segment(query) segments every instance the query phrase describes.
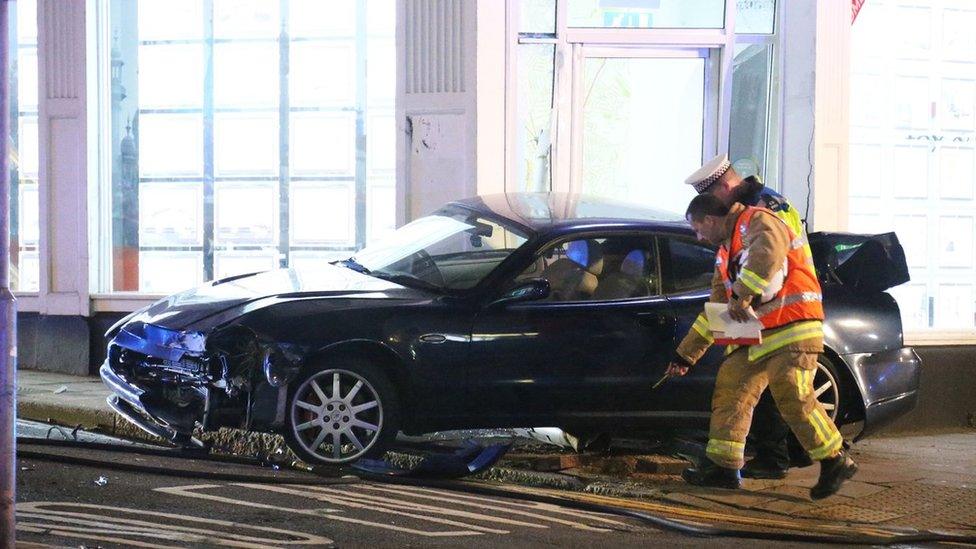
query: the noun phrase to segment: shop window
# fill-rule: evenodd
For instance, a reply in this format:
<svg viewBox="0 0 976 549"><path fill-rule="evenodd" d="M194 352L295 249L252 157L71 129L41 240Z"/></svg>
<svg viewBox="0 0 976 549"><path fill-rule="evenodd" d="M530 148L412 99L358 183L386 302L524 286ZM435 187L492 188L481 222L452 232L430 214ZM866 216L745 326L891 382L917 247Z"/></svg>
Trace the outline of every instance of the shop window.
<svg viewBox="0 0 976 549"><path fill-rule="evenodd" d="M597 27L618 28L622 27L641 28L723 28L725 16L725 0L569 0L569 26L574 27Z"/></svg>
<svg viewBox="0 0 976 549"><path fill-rule="evenodd" d="M102 44L105 63L111 66L108 141L111 172L103 178L103 193L111 197L110 229L97 236L105 259L98 291L168 293L211 279L286 266L313 266L348 256L393 228L395 221L395 48L395 2L389 0L149 0L108 2L109 44Z"/></svg>
<svg viewBox="0 0 976 549"><path fill-rule="evenodd" d="M757 175L765 180L767 172L773 175L773 170L766 170L767 147L770 130L770 90L772 78L773 44L737 44L734 53L730 134L729 145L729 156L737 172L743 176Z"/></svg>
<svg viewBox="0 0 976 549"><path fill-rule="evenodd" d="M36 9L36 0L21 0L8 4L9 35L11 39L9 92L9 105L10 135L2 137L8 140L9 151L10 181L9 211L1 214L9 215L10 231L10 278L11 290L19 292L36 292L39 288L39 206L38 183L39 158L38 111L38 71Z"/></svg>
<svg viewBox="0 0 976 549"><path fill-rule="evenodd" d="M976 173L976 59L972 56L976 42L971 28L976 21L976 6L942 0L873 0L864 4L852 28L851 73L851 135L849 191L849 231L869 233L895 231L905 250L912 281L889 291L899 302L905 330L916 335L928 332L973 332L976 327Z"/></svg>

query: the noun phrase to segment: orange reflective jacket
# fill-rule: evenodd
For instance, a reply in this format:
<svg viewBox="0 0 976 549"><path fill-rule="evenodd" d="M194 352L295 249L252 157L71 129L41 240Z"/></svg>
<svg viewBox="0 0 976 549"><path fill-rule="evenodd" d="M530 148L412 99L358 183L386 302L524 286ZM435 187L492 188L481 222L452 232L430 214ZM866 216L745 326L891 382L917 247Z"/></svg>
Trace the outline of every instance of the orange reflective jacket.
<svg viewBox="0 0 976 549"><path fill-rule="evenodd" d="M765 329L777 328L801 320L824 320L821 288L810 257L804 251L804 241L783 223L790 236L790 248L787 253L782 280L758 281L759 285L767 288L773 294L767 298L766 292L757 297L752 305ZM744 265L740 265L743 254L743 237L748 231L752 216L761 211L776 215L768 210L756 207L747 207L739 217L732 235L729 249L722 245L717 254L717 266L724 282L728 299L732 298L732 284ZM749 276L756 277L754 273L748 271Z"/></svg>

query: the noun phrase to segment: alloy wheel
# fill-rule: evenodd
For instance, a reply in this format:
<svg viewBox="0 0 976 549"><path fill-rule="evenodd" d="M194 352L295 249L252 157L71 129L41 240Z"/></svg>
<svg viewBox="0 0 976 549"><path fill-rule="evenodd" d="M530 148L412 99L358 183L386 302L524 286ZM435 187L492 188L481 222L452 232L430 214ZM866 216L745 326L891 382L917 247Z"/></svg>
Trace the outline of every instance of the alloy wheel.
<svg viewBox="0 0 976 549"><path fill-rule="evenodd" d="M296 390L290 410L292 434L305 451L325 463L339 464L354 461L367 453L377 440L383 425L383 406L376 390L365 378L349 370L329 369L314 374L305 380Z"/></svg>
<svg viewBox="0 0 976 549"><path fill-rule="evenodd" d="M828 366L818 361L817 368L813 383L816 399L820 402L832 421L836 421L840 410L840 394L838 381L833 373Z"/></svg>

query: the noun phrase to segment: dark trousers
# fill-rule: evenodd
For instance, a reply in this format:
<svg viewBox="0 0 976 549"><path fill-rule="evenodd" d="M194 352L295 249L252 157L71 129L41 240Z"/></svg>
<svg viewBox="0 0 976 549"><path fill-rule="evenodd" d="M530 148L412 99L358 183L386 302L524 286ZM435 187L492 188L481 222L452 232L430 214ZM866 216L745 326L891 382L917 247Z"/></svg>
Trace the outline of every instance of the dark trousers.
<svg viewBox="0 0 976 549"><path fill-rule="evenodd" d="M765 389L762 394L754 410L749 435L749 439L756 451L756 457L766 464L780 468L785 469L791 466L805 466L812 463L793 433L781 415L769 390Z"/></svg>

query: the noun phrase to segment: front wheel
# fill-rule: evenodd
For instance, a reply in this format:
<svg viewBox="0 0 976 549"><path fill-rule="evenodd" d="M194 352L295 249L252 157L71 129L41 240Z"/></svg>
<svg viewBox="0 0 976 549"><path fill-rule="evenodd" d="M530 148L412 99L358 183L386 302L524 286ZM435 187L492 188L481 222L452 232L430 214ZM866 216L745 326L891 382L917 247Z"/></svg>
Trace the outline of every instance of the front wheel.
<svg viewBox="0 0 976 549"><path fill-rule="evenodd" d="M336 465L351 463L361 458L381 455L395 436L399 426L399 403L395 389L384 372L369 362L354 360L343 360L327 367L311 371L298 380L290 392L285 434L289 447L302 459L313 464Z"/></svg>

